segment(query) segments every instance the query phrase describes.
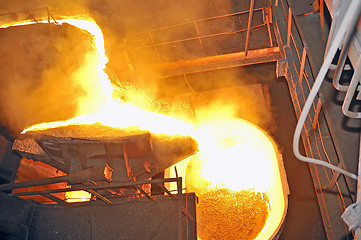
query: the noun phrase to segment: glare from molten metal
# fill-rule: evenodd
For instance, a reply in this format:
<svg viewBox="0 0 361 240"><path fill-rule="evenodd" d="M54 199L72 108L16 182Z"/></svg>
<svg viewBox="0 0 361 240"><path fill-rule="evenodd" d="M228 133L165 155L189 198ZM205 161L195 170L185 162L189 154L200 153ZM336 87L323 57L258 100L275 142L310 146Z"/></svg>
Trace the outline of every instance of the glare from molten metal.
<svg viewBox="0 0 361 240"><path fill-rule="evenodd" d="M204 179L208 182L206 188L197 191L224 190L235 192L250 189L256 193L266 194L269 198L271 211L266 224L266 228L258 236L273 236L268 227L276 228L280 225L280 220L284 217L283 212L285 205L284 198L278 193L283 190L277 175L278 173L277 158L274 146L257 127L243 121L233 119L225 121L219 120L212 123L204 124L197 132L191 124L172 117L149 110L145 110L128 102L124 103L118 99L114 99L112 95L114 88L104 70L108 61L105 52L103 34L93 19L66 19L56 20L60 24L67 23L88 31L94 38L94 51L86 54L86 64L78 73L82 86L88 93L86 98L80 99L76 116L66 121L61 121L37 124L25 129L22 133L69 125L101 123L113 127L125 128L137 125L141 130L148 130L154 133L165 133L169 135L179 134L193 136L199 144L199 157L202 166L200 174L200 181L192 184L201 186ZM72 193L68 193L67 199L73 198Z"/></svg>
<svg viewBox="0 0 361 240"><path fill-rule="evenodd" d="M180 120L164 114L157 113L151 110L145 110L128 102L121 102L120 99L114 99L112 95L114 87L108 77L104 70L108 61L105 52L104 41L102 31L92 18L85 18L82 16L77 19L64 18L56 21L59 24L67 23L89 32L93 37L94 52L90 52L86 54L86 60L84 65L77 73L77 80L81 82L82 87L87 93L86 97L78 98L78 109L75 117L65 121L58 121L41 123L25 128L22 133L70 125L101 123L113 127L125 128L135 126L139 127L142 130L148 130L154 133L165 133L169 135L179 134L186 135L190 135L193 130L192 125ZM13 26L29 24L36 24L33 22L23 22L21 23L14 23L8 26ZM37 22L41 23L46 23L49 21L45 20ZM148 96L142 96L144 99Z"/></svg>
<svg viewBox="0 0 361 240"><path fill-rule="evenodd" d="M81 191L70 191L65 193L65 196L66 202L70 203L77 202L83 202L90 201L91 197L91 193L85 191L79 190Z"/></svg>
<svg viewBox="0 0 361 240"><path fill-rule="evenodd" d="M199 145L200 153L189 161L185 175L187 191L195 192L199 198L197 209L198 232L202 240L213 239L270 239L280 226L283 220L286 206L278 160L277 148L265 133L253 124L240 119L220 119L203 124L197 133L196 138ZM220 221L228 231L222 231L217 227Z"/></svg>
<svg viewBox="0 0 361 240"><path fill-rule="evenodd" d="M204 163L202 170L202 177L212 182L210 187L223 186L235 190L241 190L253 187L256 192L269 192L271 176L270 170L271 166L270 155L272 157L273 145L264 140L263 135L256 131L254 125L241 120L233 119L220 119L202 124L196 136L197 141L199 145L199 155Z"/></svg>

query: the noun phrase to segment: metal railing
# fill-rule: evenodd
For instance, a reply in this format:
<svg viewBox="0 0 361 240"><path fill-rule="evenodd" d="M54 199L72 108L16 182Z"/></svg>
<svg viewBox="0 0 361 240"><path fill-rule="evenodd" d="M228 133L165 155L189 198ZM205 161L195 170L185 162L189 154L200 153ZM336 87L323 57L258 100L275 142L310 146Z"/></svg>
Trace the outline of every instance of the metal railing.
<svg viewBox="0 0 361 240"><path fill-rule="evenodd" d="M10 25L18 23L29 22L33 22L38 23L41 21L47 20L48 23L53 23L57 25L58 25L57 21L51 13L48 7L43 7L45 8L40 8L23 11L15 12L0 14L0 26L5 25Z"/></svg>
<svg viewBox="0 0 361 240"><path fill-rule="evenodd" d="M178 239L182 240L184 239L188 239L188 235L183 237L183 233L184 227L188 233L188 225L190 221L196 224L196 220L188 210L187 196L183 196L182 180L181 176L176 178L156 179L142 181L116 182L108 183L110 184L100 185L93 184L86 186L79 186L67 188L61 188L45 190L24 192L9 193L10 196L19 197L24 197L43 196L51 201L47 203L54 203L66 207L83 206L91 203L88 202L82 202L70 203L66 202L66 199L62 199L53 194L77 191L86 191L91 193L96 197L95 199L99 199L107 204L113 204L113 199L128 198L145 198L151 201L155 200L151 193L143 189L141 185L149 185L151 184L159 186L170 199L178 201ZM120 195L113 192L112 189L118 189L121 188L133 188L140 192L139 193L126 195ZM175 192L168 190L164 183L170 183L174 181L177 185ZM99 193L104 190L107 191L107 194L112 194L109 196ZM97 201L92 198L91 202ZM183 220L185 217L185 227ZM44 185L49 183L43 182Z"/></svg>
<svg viewBox="0 0 361 240"><path fill-rule="evenodd" d="M198 42L198 49L193 49L192 54L196 52L201 54L196 56L191 56L195 58L214 55L211 51L209 47L205 44L205 40L209 40L216 41L222 37L229 38L237 35L244 44L239 44L237 47L229 49L220 49L223 51L216 54L223 54L233 52L245 51L246 56L250 49L253 49L269 47L274 47L275 43L271 31L272 17L270 16L271 10L269 6L265 6L260 8L253 8L254 4L254 0L252 0L250 6L249 10L196 20L164 27L153 29L147 31L135 33L131 35L127 38L127 48L130 56L137 56L137 52L141 50L148 50L152 49L154 54L154 58L160 61L167 60L168 57L164 55L160 49L162 47L174 47L175 44L189 44L192 42ZM255 44L251 44L251 34L252 30L265 27L267 31L269 42ZM226 21L232 25L232 31L224 31L224 28L218 29L211 33L209 29L214 30L211 24L215 24L218 21ZM183 31L187 33L188 37L184 38L168 39L163 36L170 36L175 37L170 33L173 31ZM262 18L262 22L256 25L254 25L252 20L256 12L262 15L256 15ZM176 60L182 60L190 56L183 57L184 58ZM249 20L243 21L242 17ZM158 36L162 34L162 38ZM245 28L241 26L246 25Z"/></svg>
<svg viewBox="0 0 361 240"><path fill-rule="evenodd" d="M284 47L284 52L290 71L286 77L287 79L292 100L297 117L299 118L303 108L314 84L317 74L311 55L301 28L295 15L293 9L288 0L278 0L272 2L279 12L283 12L284 18L287 24L286 29L286 38L279 37L278 40L283 42L278 44ZM310 110L307 114L306 120L303 125L301 134L303 143L308 157L312 158L316 158L320 160L346 170L346 166L342 155L341 150L330 121L330 116L326 108L323 108L324 101L322 93L318 93L313 101ZM351 179L342 175L338 172L325 167L310 163L311 174L316 188L316 193L325 227L326 232L328 239L333 239L333 223L329 213L330 201L326 194L333 192L337 194L339 210L342 213L349 204L355 201L355 193L348 186L352 186ZM348 229L346 225L344 227L346 236L348 236ZM280 27L276 21L275 25L278 30Z"/></svg>
<svg viewBox="0 0 361 240"><path fill-rule="evenodd" d="M48 23L49 27L49 36L51 44L62 54L64 54L60 47L55 43L53 35L53 30L58 31L59 24L52 13L50 11L48 7L43 7L45 8L40 8L23 11L0 14L0 29L6 27L23 24L28 23L44 23Z"/></svg>

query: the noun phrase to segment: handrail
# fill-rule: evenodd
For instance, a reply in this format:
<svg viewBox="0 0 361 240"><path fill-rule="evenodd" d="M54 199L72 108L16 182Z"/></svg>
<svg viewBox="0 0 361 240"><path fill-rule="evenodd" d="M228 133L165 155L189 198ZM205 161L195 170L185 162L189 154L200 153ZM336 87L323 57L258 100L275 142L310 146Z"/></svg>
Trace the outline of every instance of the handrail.
<svg viewBox="0 0 361 240"><path fill-rule="evenodd" d="M357 176L355 174L345 171L345 170L325 162L321 160L307 157L301 155L299 149L299 142L302 129L304 124L306 120L307 115L310 110L312 103L318 92L325 77L329 67L344 36L347 28L354 17L359 17L358 10L361 6L361 1L356 0L351 3L349 8L343 21L331 45L324 61L319 72L312 88L305 103L298 121L294 135L293 142L293 150L296 157L300 160L305 162L312 163L324 166L341 173L356 180L357 180Z"/></svg>
<svg viewBox="0 0 361 240"><path fill-rule="evenodd" d="M314 65L312 59L309 55L309 50L307 44L304 40L305 38L296 18L291 8L290 0L286 0L288 7L288 13L289 11L288 17L282 0L281 2L284 13L288 21L287 43L290 48L291 39L292 39L301 65L299 70L303 70L298 73L299 83L300 85L302 82L303 74L306 74L304 67L305 61L303 61L304 55L305 52L310 67L311 73L315 78L315 72ZM311 100L309 100L310 96L315 86L317 87L316 80L313 84L312 90L307 80L308 87L311 89L307 99L305 99L305 103L299 117L299 121L297 126L299 127L299 136L300 138L302 128L306 129L305 130L307 136L307 131L305 123L307 115L312 122L312 119L309 113L312 105L315 112L315 116L318 116L316 109L321 109L315 107L313 102L318 92L316 92ZM294 152L296 157L302 161L306 161L310 163L318 164L331 169L337 172L340 172L356 180L357 176L333 165L329 161L328 163L324 161L312 158L307 158L299 154L299 150L294 148ZM299 36L304 49L302 60L300 58L296 44L293 38L291 26L292 22L293 23ZM299 137L296 142L298 149ZM298 132L298 127L296 129L295 136ZM307 107L307 111L305 113L305 106ZM295 68L296 69L295 61L293 61ZM294 141L296 141L295 138L294 136ZM304 90L301 88L302 92ZM302 121L302 124L299 122Z"/></svg>
<svg viewBox="0 0 361 240"><path fill-rule="evenodd" d="M172 44L186 43L192 41L199 41L200 53L202 57L206 54L208 49L202 40L207 39L211 39L221 37L226 37L246 32L247 34L245 42L245 45L240 45L230 49L225 49L225 52L230 50L233 52L239 52L244 50L246 55L249 50L250 42L250 34L253 29L267 27L268 29L269 40L263 44L265 47L269 45L273 46L272 37L270 30L270 24L269 19L264 15L271 12L266 10L271 8L266 3L265 6L238 12L223 15L200 19L172 25L130 34L127 38L128 51L135 51L130 54L136 57L136 51L153 48L154 57L162 61L162 57L159 47L168 46L172 46ZM202 33L202 31L200 23L207 24L211 24L206 22L221 19L234 17L230 19L236 23L240 20L232 19L240 15L249 13L248 22L244 19L244 23L248 25L245 29L238 25L231 30L226 31L208 32ZM166 31L180 27L188 27L192 31L190 36L186 38L179 37L175 39L163 39L165 38L157 39L155 38L156 34L161 34L161 31ZM252 14L255 12L261 12L264 20L256 26L252 26ZM252 49L258 47L253 44Z"/></svg>
<svg viewBox="0 0 361 240"><path fill-rule="evenodd" d="M20 18L15 20L12 18L7 18L3 20L5 21L3 24L9 23L9 19L13 20L11 22L33 21L37 23L38 23L43 20L47 19L48 23L54 23L58 26L58 23L51 13L48 7L43 7L41 8L37 8L28 10L13 12L0 14L0 18L9 16L14 15L19 15ZM36 13L41 15L41 21L39 18L35 17ZM41 11L45 11L42 14ZM0 20L0 24L1 26L1 22ZM30 16L31 18L28 17Z"/></svg>
<svg viewBox="0 0 361 240"><path fill-rule="evenodd" d="M153 32L166 29L173 28L190 24L192 24L195 22L200 22L212 20L229 17L244 14L250 12L250 10L244 10L246 11L242 11L228 14L217 16L191 21L186 22L172 25L158 28L148 30L132 34L134 37L134 35L138 35L150 32ZM263 8L259 8L253 9L253 12L257 11L261 11L266 7L261 7Z"/></svg>
<svg viewBox="0 0 361 240"><path fill-rule="evenodd" d="M132 187L147 184L165 183L170 182L176 182L180 181L181 178L167 178L165 179L156 179L141 181L137 181L133 182L129 181L123 182L110 183L106 185L90 186L80 186L68 188L63 188L47 190L40 191L24 192L12 193L9 195L14 196L28 196L37 195L45 193L56 193L74 191L85 190L83 191L92 190L101 190L108 189L121 188Z"/></svg>
<svg viewBox="0 0 361 240"><path fill-rule="evenodd" d="M146 184L161 184L166 191L167 195L172 200L178 201L178 239L183 240L183 216L185 216L186 222L184 227L188 228L188 221L196 223L195 218L188 212L187 205L187 198L183 199L182 177L175 178L155 179L140 181L131 182L133 181L111 183L104 185L83 186L67 188L63 188L47 190L27 192L10 193L9 195L17 197L22 196L27 196L40 195L64 207L74 205L73 203L69 203L51 194L64 192L77 191L81 190L90 192L96 195L96 196L107 204L113 204L110 200L96 191L99 190L106 190L116 188L123 188L134 187L141 190L141 195L143 195L150 200L154 200L149 193L145 192L140 186ZM171 193L163 184L169 182L177 182L177 189L175 194ZM77 202L78 206L83 203ZM115 195L116 198L120 198L119 196ZM127 196L127 197L132 197L136 195ZM183 205L185 204L185 208Z"/></svg>

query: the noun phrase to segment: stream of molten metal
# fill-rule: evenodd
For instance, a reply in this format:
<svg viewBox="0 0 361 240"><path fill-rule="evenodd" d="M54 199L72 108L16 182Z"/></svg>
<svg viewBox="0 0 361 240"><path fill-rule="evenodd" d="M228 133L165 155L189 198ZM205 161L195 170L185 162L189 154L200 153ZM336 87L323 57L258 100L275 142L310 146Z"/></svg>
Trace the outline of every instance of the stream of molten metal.
<svg viewBox="0 0 361 240"><path fill-rule="evenodd" d="M93 36L93 40L94 52L86 54L85 66L76 74L83 75L80 79L82 88L87 92L86 96L78 100L78 109L75 117L65 121L46 122L33 125L24 129L21 134L28 132L71 125L101 123L113 127L125 128L135 126L139 127L142 130L148 130L155 133L165 133L169 135L179 134L186 135L191 135L193 128L191 124L170 116L152 111L143 109L129 102L123 102L119 99L113 98L113 92L114 88L105 71L108 60L106 56L103 35L101 30L92 18L86 19L65 19L57 20L58 24L66 23L75 26L88 32ZM15 25L31 24L29 23L20 23ZM41 23L48 21L38 21ZM147 98L147 96L142 97Z"/></svg>

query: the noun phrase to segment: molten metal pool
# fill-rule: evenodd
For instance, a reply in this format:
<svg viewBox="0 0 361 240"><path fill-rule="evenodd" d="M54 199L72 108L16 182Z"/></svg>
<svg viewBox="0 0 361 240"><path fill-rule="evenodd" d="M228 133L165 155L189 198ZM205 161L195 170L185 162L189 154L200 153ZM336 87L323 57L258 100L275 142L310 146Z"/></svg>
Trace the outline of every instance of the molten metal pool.
<svg viewBox="0 0 361 240"><path fill-rule="evenodd" d="M261 130L251 123L238 119L229 119L225 120L215 120L202 125L199 130L197 138L199 145L200 153L189 160L186 171L186 187L188 192L195 192L199 199L197 210L197 228L199 239L205 240L212 239L272 239L276 237L283 223L287 208L287 200L288 188L285 177L282 160L273 141Z"/></svg>

